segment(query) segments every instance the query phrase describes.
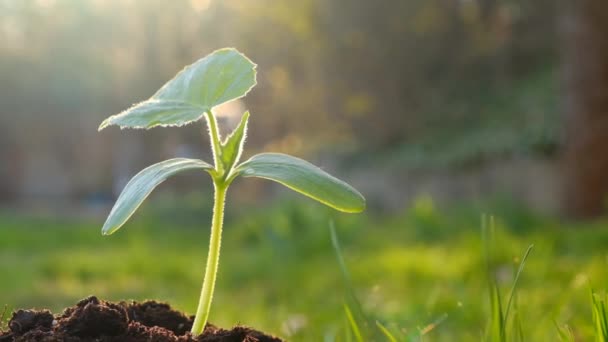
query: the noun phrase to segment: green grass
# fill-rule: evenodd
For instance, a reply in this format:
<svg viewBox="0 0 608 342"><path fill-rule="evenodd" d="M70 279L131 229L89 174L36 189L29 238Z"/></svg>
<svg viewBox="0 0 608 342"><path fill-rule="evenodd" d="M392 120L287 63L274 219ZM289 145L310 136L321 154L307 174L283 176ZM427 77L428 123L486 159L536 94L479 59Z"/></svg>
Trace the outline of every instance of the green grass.
<svg viewBox="0 0 608 342"><path fill-rule="evenodd" d="M210 321L225 326L242 323L287 337L292 341L341 340L350 324L345 311L345 302L353 319L357 319L357 310L345 300L350 296L330 237L329 222L333 219L353 294L377 331L386 330L399 341L404 335L415 341L479 341L484 338L492 316L487 267L506 303L525 250L531 243L535 246L520 276L510 310L511 323L506 327L509 340L551 341L575 336L577 340L593 340L598 324L605 325L592 310L605 300L594 296L594 307L589 298L589 288L606 289L607 275L608 220L585 224L571 224L533 214L505 203L483 206L471 204L440 211L428 199L401 213L388 216L335 214L319 205L297 200L270 207L228 212L216 295ZM113 300L153 298L170 302L177 308L193 314L201 285L209 232L207 210L202 214L191 213L189 207L204 208L204 203L185 205L186 209L159 207L149 203L123 230L109 237L101 237L100 228L103 220L72 220L52 218L29 218L6 213L0 214L0 308L45 307L57 311L90 294ZM494 238L486 259L481 230L481 213L495 214ZM358 340L352 333L349 340Z"/></svg>
<svg viewBox="0 0 608 342"><path fill-rule="evenodd" d="M593 317L595 325L596 341L600 342L604 342L608 340L608 311L606 305L606 294L599 295L591 291L591 299L593 311Z"/></svg>

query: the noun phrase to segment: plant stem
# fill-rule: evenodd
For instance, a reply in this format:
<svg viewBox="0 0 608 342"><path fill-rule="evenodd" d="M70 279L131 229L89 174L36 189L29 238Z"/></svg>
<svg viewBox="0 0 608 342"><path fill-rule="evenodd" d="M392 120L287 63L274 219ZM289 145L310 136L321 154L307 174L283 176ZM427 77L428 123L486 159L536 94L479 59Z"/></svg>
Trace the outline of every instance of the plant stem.
<svg viewBox="0 0 608 342"><path fill-rule="evenodd" d="M221 153L221 139L217 125L217 121L215 117L210 111L205 112L208 124L211 143L215 167L219 173L223 173L224 169L223 165L220 159Z"/></svg>
<svg viewBox="0 0 608 342"><path fill-rule="evenodd" d="M204 279L195 319L191 331L194 336L200 335L204 329L208 318L213 295L217 272L220 252L222 230L224 211L224 205L228 184L214 180L214 207L210 239L210 243Z"/></svg>

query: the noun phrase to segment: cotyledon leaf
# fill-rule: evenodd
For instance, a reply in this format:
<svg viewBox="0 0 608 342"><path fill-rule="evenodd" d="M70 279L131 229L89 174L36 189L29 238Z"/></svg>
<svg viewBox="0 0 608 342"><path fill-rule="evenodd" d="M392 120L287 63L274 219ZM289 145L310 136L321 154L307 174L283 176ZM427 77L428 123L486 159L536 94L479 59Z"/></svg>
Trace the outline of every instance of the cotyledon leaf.
<svg viewBox="0 0 608 342"><path fill-rule="evenodd" d="M151 128L157 126L181 126L201 119L204 113L221 104L245 96L256 83L256 64L234 48L226 48L217 50L185 68L169 81L149 99L137 104L122 112L112 116L103 121L98 130L100 130L110 125L117 125L123 128Z"/></svg>
<svg viewBox="0 0 608 342"><path fill-rule="evenodd" d="M334 177L310 163L295 157L278 153L263 153L254 156L240 165L236 169L237 174L244 177L257 177L275 181L333 208L345 212L355 213L365 210L365 199L358 191L346 183Z"/></svg>
<svg viewBox="0 0 608 342"><path fill-rule="evenodd" d="M203 161L195 159L176 158L163 161L145 168L132 178L124 188L111 211L102 229L102 234L107 235L111 234L120 228L131 216L152 191L157 186L171 176L177 173L189 170L197 169L202 170L213 170L211 165Z"/></svg>

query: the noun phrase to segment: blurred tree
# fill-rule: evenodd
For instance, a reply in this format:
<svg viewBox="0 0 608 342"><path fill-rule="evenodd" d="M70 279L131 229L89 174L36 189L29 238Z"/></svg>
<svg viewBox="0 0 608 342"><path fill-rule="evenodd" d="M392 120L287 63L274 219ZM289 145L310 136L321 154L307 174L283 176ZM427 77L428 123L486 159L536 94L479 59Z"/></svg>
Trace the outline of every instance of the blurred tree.
<svg viewBox="0 0 608 342"><path fill-rule="evenodd" d="M463 1L441 0L408 0L364 1L336 0L329 2L319 2L318 25L323 33L325 84L331 84L332 101L329 105L334 115L352 126L354 138L364 138L365 144L358 147L381 150L429 137L445 136L446 131L461 131L464 136L481 123L520 119L518 113L485 109L482 105L488 94L510 91L524 79L553 63L555 52L555 5L552 0L527 1L523 0L477 0ZM487 116L501 114L499 118Z"/></svg>
<svg viewBox="0 0 608 342"><path fill-rule="evenodd" d="M555 5L553 0L373 0L268 0L246 1L232 0L120 1L40 0L34 1L0 0L0 76L0 114L1 156L13 153L20 168L37 172L12 172L30 176L17 183L7 179L0 189L17 189L32 178L45 176L44 167L32 167L39 155L46 155L63 167L57 173L68 175L73 193L84 194L112 187L109 171L129 174L162 157L157 154L168 140L172 148L165 149L170 155L180 146L190 150L200 145L202 125L193 125L183 130L153 130L125 135L115 131L94 134L100 119L148 96L185 65L219 47L236 46L259 64L259 84L243 104L255 115L251 129L259 133L250 137L251 149L270 149L300 155L327 150L340 151L362 161L372 155L394 160L404 156L402 146L414 146L416 160L426 158L429 150L418 148L426 142L432 142L441 158L448 160L477 158L479 147L500 145L501 138L487 127L507 128L508 146L519 146L510 142L521 138L533 116L543 119L556 92L548 91L547 101L539 101L537 89L551 89L556 44L553 39ZM139 146L137 151L128 152L118 146ZM25 126L29 134L6 134L18 132Z"/></svg>
<svg viewBox="0 0 608 342"><path fill-rule="evenodd" d="M566 90L566 128L567 134L565 156L565 201L567 212L575 217L594 217L606 212L608 189L608 0L572 0L563 1L566 5L563 25L564 35L564 70Z"/></svg>

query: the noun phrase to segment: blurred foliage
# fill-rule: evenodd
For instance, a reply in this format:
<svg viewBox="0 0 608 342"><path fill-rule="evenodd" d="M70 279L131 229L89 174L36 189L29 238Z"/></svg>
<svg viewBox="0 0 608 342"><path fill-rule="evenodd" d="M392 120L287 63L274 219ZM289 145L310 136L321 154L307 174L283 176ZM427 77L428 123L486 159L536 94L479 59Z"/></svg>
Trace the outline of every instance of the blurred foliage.
<svg viewBox="0 0 608 342"><path fill-rule="evenodd" d="M374 152L401 145L426 146L431 139L437 147L448 146L439 159L462 159L464 154L479 155L478 146L490 142L488 154L536 143L529 138L538 132L518 129L531 123L547 135L542 138L556 139L552 125L555 119L556 5L554 1L496 0L446 1L439 0L333 1L309 0L295 1L241 1L181 0L172 2L48 0L26 1L11 0L0 2L1 74L4 82L0 85L2 138L27 149L50 144L74 152L81 141L89 139L100 119L148 96L181 67L216 48L235 45L260 65L260 85L246 102L254 116L252 131L266 133L249 138L257 145L283 151L305 153L334 144L336 150ZM159 145L156 131L143 137L147 146ZM13 128L25 125L37 134L26 138ZM188 142L198 141L199 129L189 131ZM442 143L444 135L457 144Z"/></svg>
<svg viewBox="0 0 608 342"><path fill-rule="evenodd" d="M559 333L555 325L570 327L579 340L590 340L595 331L589 296L589 284L598 289L607 283L605 246L608 240L605 221L576 225L537 215L509 202L489 201L481 205L466 203L447 211L438 207L427 197L411 208L393 216L337 215L312 202L279 201L275 206L228 211L223 251L212 322L227 326L240 322L280 334L294 341L318 340L343 329L345 316L343 302L346 291L329 235L328 221L334 220L344 259L351 276L351 284L365 312L372 315L391 331L419 332L442 317L442 322L424 336L427 341L479 340L487 325L491 310L479 212L496 213L490 268L502 293L509 293L524 248L533 243L535 247L520 278L513 309L526 339L535 341L556 340ZM26 218L4 212L0 220L0 306L23 307L50 307L56 312L90 294L116 300L129 298L140 300L151 298L169 301L180 309L193 312L200 287L208 237L207 221L178 212L159 220L155 205L146 205L124 230L110 237L100 237L100 222L42 218ZM193 207L199 200L193 196L184 207ZM172 217L180 217L179 224L172 222Z"/></svg>
<svg viewBox="0 0 608 342"><path fill-rule="evenodd" d="M479 111L496 114L493 116L470 122L456 123L450 127L441 127L436 134L421 138L414 142L401 144L396 148L382 154L380 158L386 163L409 167L437 167L441 168L476 165L485 162L506 157L525 156L536 158L552 158L561 147L562 141L562 126L555 114L559 112L556 95L558 92L555 71L542 72L521 82L516 88L507 92L487 90L478 98L476 103L461 101L459 110L469 113Z"/></svg>

